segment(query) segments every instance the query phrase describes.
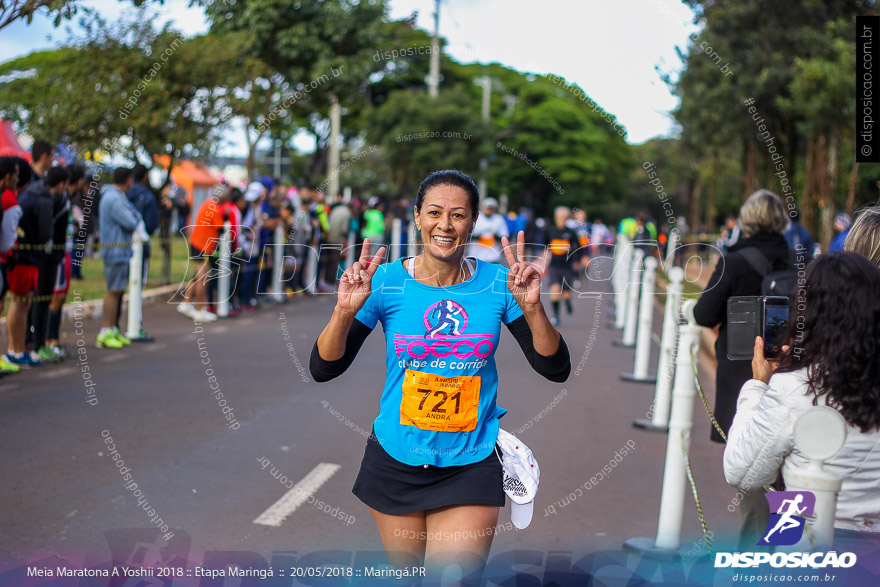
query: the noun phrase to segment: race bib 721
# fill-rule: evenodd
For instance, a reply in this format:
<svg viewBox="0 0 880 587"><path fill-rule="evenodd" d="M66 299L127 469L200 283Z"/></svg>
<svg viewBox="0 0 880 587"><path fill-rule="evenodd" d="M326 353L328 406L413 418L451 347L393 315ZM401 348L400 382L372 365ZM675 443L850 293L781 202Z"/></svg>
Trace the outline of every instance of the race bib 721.
<svg viewBox="0 0 880 587"><path fill-rule="evenodd" d="M480 376L459 376L449 377L407 369L405 373L402 389L401 416L400 425L410 425L425 430L452 432L465 432L475 430L477 426L480 391Z"/></svg>

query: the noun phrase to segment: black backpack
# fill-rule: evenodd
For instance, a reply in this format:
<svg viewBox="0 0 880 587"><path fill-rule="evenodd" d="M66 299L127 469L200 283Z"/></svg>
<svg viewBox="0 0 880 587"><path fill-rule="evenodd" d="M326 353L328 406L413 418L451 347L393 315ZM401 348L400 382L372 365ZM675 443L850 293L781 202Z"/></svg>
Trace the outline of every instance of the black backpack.
<svg viewBox="0 0 880 587"><path fill-rule="evenodd" d="M761 295L766 296L777 296L790 297L797 287L797 274L789 263L789 269L774 272L771 264L757 247L747 247L738 251L749 264L754 269L762 276Z"/></svg>

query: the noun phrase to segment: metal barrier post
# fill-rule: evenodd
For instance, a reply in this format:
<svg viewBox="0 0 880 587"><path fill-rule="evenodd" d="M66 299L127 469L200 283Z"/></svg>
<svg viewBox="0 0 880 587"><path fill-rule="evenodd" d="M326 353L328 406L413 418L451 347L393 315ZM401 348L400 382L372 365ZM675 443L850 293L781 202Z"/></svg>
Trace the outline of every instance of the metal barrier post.
<svg viewBox="0 0 880 587"><path fill-rule="evenodd" d="M219 275L218 282L218 292L217 317L229 317L230 301L231 294L230 290L231 278L231 222L225 221L219 245L220 249L220 254L218 262Z"/></svg>
<svg viewBox="0 0 880 587"><path fill-rule="evenodd" d="M693 423L693 401L696 394L692 358L697 356L701 331L693 315L694 300L686 300L681 309L687 323L680 326L678 359L673 390L672 413L670 418L657 533L656 538L631 538L624 543L625 548L659 558L677 559L681 556L680 543L684 504L687 486L684 447L688 447Z"/></svg>
<svg viewBox="0 0 880 587"><path fill-rule="evenodd" d="M675 371L675 364L677 353L678 317L680 312L683 288L684 270L679 267L671 267L667 274L669 281L667 285L665 306L654 400L650 412L650 419L638 419L632 424L637 427L658 432L667 432L668 426L672 381Z"/></svg>
<svg viewBox="0 0 880 587"><path fill-rule="evenodd" d="M633 373L624 373L620 379L633 382L656 383L656 377L652 377L648 374L652 341L653 312L656 274L658 263L656 259L652 256L645 259L638 319L638 328Z"/></svg>
<svg viewBox="0 0 880 587"><path fill-rule="evenodd" d="M128 303L127 331L126 336L130 338L140 338L142 319L143 268L143 241L139 230L135 230L132 236L132 248L133 254L130 260ZM119 303L123 303L120 298Z"/></svg>
<svg viewBox="0 0 880 587"><path fill-rule="evenodd" d="M634 347L636 342L638 310L639 302L639 293L643 269L644 251L638 248L635 248L626 287L626 304L624 318L624 329L622 341L617 340L613 341L614 346Z"/></svg>

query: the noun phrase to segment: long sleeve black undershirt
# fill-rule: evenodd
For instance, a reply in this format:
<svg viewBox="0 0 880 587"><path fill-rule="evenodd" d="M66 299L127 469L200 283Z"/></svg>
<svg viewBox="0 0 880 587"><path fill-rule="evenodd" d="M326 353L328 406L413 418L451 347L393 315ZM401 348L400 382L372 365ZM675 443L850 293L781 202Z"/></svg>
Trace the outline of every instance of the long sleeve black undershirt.
<svg viewBox="0 0 880 587"><path fill-rule="evenodd" d="M538 353L534 349L532 332L524 316L521 316L505 326L517 341L529 363L535 371L549 380L558 383L566 382L571 370L570 355L564 339L560 336L559 347L553 355L545 356ZM326 382L344 373L352 363L364 342L372 330L355 318L348 332L343 356L333 361L327 361L320 356L316 342L312 350L309 367L312 375L316 382Z"/></svg>

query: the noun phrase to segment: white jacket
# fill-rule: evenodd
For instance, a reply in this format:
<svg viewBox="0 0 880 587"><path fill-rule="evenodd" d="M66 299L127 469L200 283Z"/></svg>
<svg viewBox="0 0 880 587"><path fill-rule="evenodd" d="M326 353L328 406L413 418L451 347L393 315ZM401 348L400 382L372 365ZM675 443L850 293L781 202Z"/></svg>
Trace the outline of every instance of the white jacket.
<svg viewBox="0 0 880 587"><path fill-rule="evenodd" d="M806 368L796 372L773 374L769 386L758 380L748 380L741 389L723 460L725 477L729 484L748 490L773 482L776 478L779 467L783 465L783 479L790 468L807 466L808 460L793 444L793 428L797 418L813 406L813 394L807 395ZM857 427L849 426L845 443L841 450L825 464L825 470L844 479L838 498L835 527L863 532L880 532L880 429L863 434ZM821 396L817 405L827 405L827 395Z"/></svg>

